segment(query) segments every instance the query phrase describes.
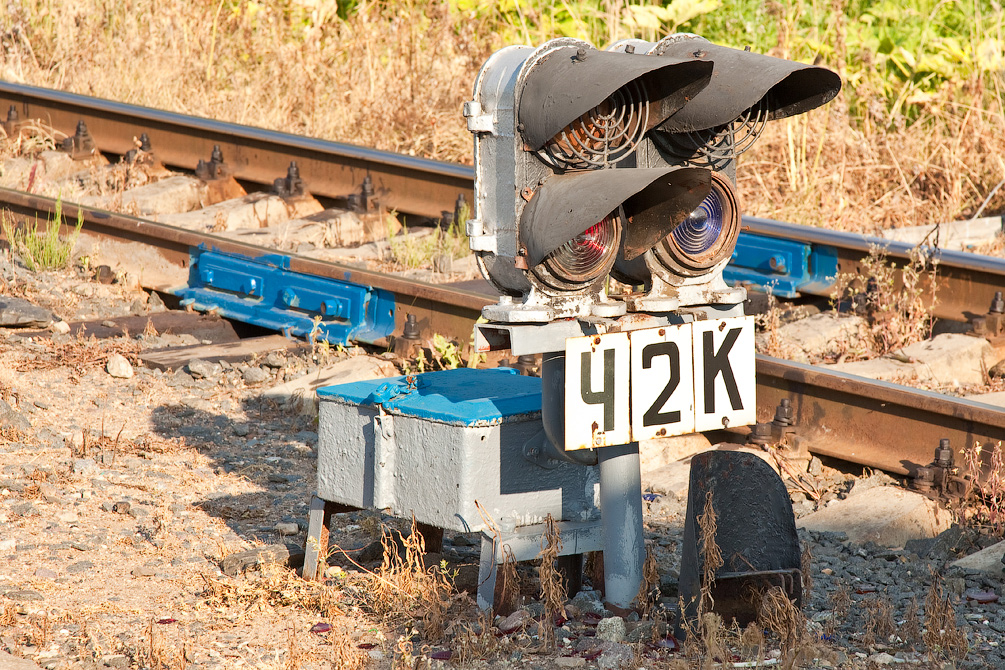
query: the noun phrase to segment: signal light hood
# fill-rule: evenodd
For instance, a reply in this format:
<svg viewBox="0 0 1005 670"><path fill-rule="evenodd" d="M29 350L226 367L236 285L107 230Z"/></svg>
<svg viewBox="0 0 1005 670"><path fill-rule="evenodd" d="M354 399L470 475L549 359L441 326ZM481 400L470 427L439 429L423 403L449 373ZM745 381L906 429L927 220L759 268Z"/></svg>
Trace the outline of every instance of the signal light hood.
<svg viewBox="0 0 1005 670"><path fill-rule="evenodd" d="M713 71L713 63L690 56L679 58L673 55L657 58L648 55L600 51L584 42L565 46L543 45L527 62L537 59L524 75L519 97L518 114L522 137L531 150L539 150L566 126L602 103L622 86L643 77L651 107L646 131L658 125L677 111L710 81Z"/></svg>
<svg viewBox="0 0 1005 670"><path fill-rule="evenodd" d="M688 132L712 128L730 123L763 99L767 106L767 120L779 119L803 113L825 104L836 97L841 87L840 77L829 69L717 45L697 36L671 35L660 42L649 52L677 60L695 56L711 61L714 65L710 83L663 123L657 130L672 132Z"/></svg>
<svg viewBox="0 0 1005 670"><path fill-rule="evenodd" d="M521 242L525 249L529 266L539 265L550 252L581 234L624 205L627 220L623 222L626 247L642 253L665 236L705 199L711 189L711 175L707 169L670 167L626 170L606 169L551 176L539 187L523 211L520 224Z"/></svg>

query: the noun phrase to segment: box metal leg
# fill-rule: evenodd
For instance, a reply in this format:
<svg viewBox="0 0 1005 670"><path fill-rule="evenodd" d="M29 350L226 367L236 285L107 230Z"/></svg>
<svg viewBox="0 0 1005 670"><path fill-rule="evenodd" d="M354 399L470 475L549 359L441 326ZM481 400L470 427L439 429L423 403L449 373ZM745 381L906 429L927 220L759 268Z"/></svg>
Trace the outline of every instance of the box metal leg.
<svg viewBox="0 0 1005 670"><path fill-rule="evenodd" d="M478 583L476 598L479 608L488 611L494 606L494 594L498 565L504 561L504 548L509 550L517 561L534 560L540 553L546 524L535 524L500 533L496 536L483 532L481 536L481 548ZM571 590L577 590L581 584L582 568L582 555L588 552L601 550L603 546L602 526L600 520L587 522L556 522L562 544L558 566L565 572Z"/></svg>
<svg viewBox="0 0 1005 670"><path fill-rule="evenodd" d="M305 545L305 560L302 574L305 579L316 580L323 577L323 569L319 569L326 564L328 553L330 523L333 514L351 511L357 508L325 500L315 495L312 499L310 508L308 533Z"/></svg>

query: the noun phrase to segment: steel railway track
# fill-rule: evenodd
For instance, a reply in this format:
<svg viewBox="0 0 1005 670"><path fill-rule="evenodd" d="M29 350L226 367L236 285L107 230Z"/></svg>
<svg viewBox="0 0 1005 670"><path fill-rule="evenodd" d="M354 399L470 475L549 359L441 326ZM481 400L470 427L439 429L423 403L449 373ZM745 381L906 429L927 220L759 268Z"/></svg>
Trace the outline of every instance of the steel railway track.
<svg viewBox="0 0 1005 670"><path fill-rule="evenodd" d="M360 192L368 175L375 187L375 196L384 207L433 218L452 212L459 196L471 202L473 173L470 168L185 116L32 87L0 82L0 110L14 105L22 119L37 118L70 135L80 119L85 120L100 152L122 154L133 147L132 138L146 131L160 160L166 165L191 170L219 144L238 179L268 185L295 159L313 194L341 201ZM811 452L903 474L912 474L929 462L940 439L949 438L955 446L996 443L1005 439L1005 412L1001 408L758 355L757 366L759 421L770 421L777 404L785 397L793 403L795 424ZM397 306L395 332L400 333L407 313L415 315L422 331L466 341L482 307L495 299L482 293L408 280L385 274L287 254L291 271L376 287L393 293ZM63 203L66 218L83 217L85 233L154 245L166 259L183 266L189 262L191 248L204 244L225 252L253 256L275 251L119 214ZM940 251L937 256L939 293L934 314L944 319L965 320L984 312L994 292L1005 286L1005 261L956 252ZM911 246L886 240L746 217L747 229L761 235L835 248L839 272L857 272L873 246L882 245L893 259L906 260ZM0 188L0 207L20 216L46 218L56 209L52 199ZM828 296L827 286L811 286L807 292Z"/></svg>

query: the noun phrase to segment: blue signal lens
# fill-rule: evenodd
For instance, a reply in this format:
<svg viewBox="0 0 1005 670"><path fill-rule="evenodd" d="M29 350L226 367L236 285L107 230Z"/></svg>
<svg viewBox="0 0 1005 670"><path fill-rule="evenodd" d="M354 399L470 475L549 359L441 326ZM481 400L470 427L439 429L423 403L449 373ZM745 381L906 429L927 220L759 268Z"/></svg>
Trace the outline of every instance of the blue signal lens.
<svg viewBox="0 0 1005 670"><path fill-rule="evenodd" d="M724 222L724 216L723 205L718 192L714 188L710 195L680 224L670 234L683 253L696 256L705 253L714 246L722 234Z"/></svg>

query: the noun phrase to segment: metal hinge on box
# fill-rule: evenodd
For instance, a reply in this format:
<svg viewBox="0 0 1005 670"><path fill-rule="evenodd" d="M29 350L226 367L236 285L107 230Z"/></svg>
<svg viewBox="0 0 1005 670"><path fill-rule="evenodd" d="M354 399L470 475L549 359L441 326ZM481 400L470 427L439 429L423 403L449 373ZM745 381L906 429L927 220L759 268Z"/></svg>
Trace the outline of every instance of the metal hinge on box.
<svg viewBox="0 0 1005 670"><path fill-rule="evenodd" d="M185 305L201 311L213 311L225 317L298 336L310 335L333 344L346 344L350 341L374 342L391 334L394 328L395 306L393 294L383 290L328 278L289 271L289 257L282 255L265 255L255 258L223 252L201 246L192 249L188 286L176 291Z"/></svg>

